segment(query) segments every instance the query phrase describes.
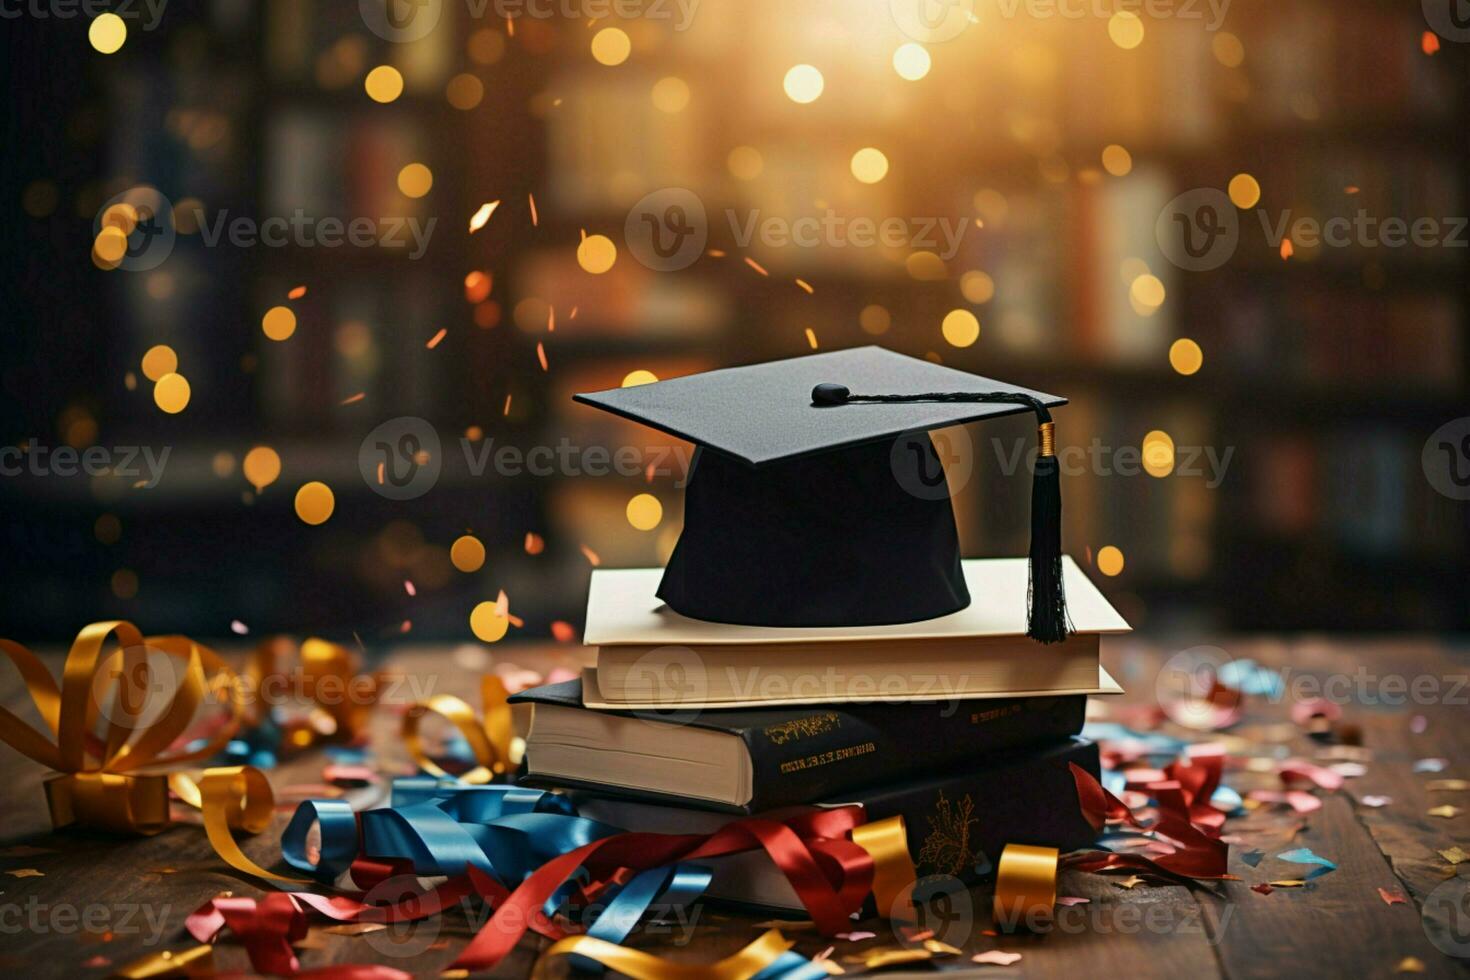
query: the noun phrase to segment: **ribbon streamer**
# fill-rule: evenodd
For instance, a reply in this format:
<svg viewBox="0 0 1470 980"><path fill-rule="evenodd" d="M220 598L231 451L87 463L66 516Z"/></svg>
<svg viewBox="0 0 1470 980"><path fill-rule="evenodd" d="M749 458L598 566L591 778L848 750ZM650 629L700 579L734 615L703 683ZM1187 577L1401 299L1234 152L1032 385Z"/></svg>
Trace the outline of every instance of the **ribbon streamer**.
<svg viewBox="0 0 1470 980"><path fill-rule="evenodd" d="M997 876L993 902L993 917L996 925L1009 932L1023 926L1034 931L1051 923L1056 898L1059 852L1054 848L1009 843L1003 850L997 866Z"/></svg>
<svg viewBox="0 0 1470 980"><path fill-rule="evenodd" d="M1159 818L1151 825L1144 824L1125 803L1108 791L1088 772L1075 764L1070 764L1083 816L1100 833L1108 821L1121 821L1135 828L1157 833L1178 847L1174 853L1151 859L1140 854L1128 854L1105 851L1083 851L1066 856L1063 866L1091 872L1130 868L1157 874L1175 881L1194 879L1228 879L1228 846L1218 838L1218 828L1200 827L1190 820L1191 806L1201 800L1207 803L1206 791L1213 793L1219 777L1190 782L1191 789L1178 779L1153 782L1147 785L1158 806Z"/></svg>
<svg viewBox="0 0 1470 980"><path fill-rule="evenodd" d="M561 939L545 952L543 961L565 956L591 961L638 980L804 980L829 977L827 972L791 950L792 944L778 930L772 929L736 953L715 963L698 965L673 962L642 951L631 949L587 935Z"/></svg>
<svg viewBox="0 0 1470 980"><path fill-rule="evenodd" d="M52 738L0 707L0 740L60 774L46 782L48 805L55 828L72 826L118 833L156 834L168 825L167 775L153 770L171 769L213 756L231 739L243 716L243 699L237 675L213 651L183 636L143 637L136 627L126 621L103 621L83 627L67 654L59 687L33 652L13 641L0 640L0 649L20 673L35 708ZM223 693L226 715L215 732L195 747L175 749L208 696ZM173 692L160 699L157 685L174 680ZM99 721L105 720L104 732L98 735Z"/></svg>
<svg viewBox="0 0 1470 980"><path fill-rule="evenodd" d="M487 674L482 677L481 690L484 717L480 719L466 702L452 695L436 695L423 702L414 703L403 717L402 738L409 754L423 771L438 778L456 778L438 765L425 751L420 734L420 723L427 714L437 714L447 719L464 737L477 763L475 768L457 777L463 783L484 784L511 771L520 761L513 758L514 729L507 691L502 680L497 675Z"/></svg>

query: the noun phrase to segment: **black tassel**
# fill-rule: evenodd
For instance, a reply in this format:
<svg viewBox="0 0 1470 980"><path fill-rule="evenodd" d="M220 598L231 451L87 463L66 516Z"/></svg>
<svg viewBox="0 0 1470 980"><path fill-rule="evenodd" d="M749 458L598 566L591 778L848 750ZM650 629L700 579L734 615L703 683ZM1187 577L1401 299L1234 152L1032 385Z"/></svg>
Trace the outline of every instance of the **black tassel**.
<svg viewBox="0 0 1470 980"><path fill-rule="evenodd" d="M1061 503L1059 480L1059 464L1055 455L1041 455L1036 461L1032 486L1030 550L1029 557L1028 636L1042 643L1055 643L1065 639L1070 631L1063 580L1060 539Z"/></svg>
<svg viewBox="0 0 1470 980"><path fill-rule="evenodd" d="M1039 398L1020 392L934 392L910 395L872 395L854 394L844 385L828 383L815 386L812 392L812 405L820 407L838 406L856 401L885 403L931 401L947 402L1002 403L1025 405L1035 413L1039 426L1038 456L1033 475L1028 596L1028 636L1042 644L1064 641L1072 630L1065 599L1060 540L1061 521L1060 470L1055 453L1054 427L1049 409Z"/></svg>

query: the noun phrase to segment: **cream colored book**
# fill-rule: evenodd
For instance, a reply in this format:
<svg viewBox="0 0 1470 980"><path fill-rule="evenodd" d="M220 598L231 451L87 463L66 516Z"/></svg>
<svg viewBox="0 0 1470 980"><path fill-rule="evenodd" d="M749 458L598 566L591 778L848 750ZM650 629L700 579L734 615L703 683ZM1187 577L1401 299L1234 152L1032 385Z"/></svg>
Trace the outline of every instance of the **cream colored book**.
<svg viewBox="0 0 1470 980"><path fill-rule="evenodd" d="M1128 632L1130 627L1070 557L1064 559L1065 587L1075 634L1061 644L1039 645L1024 635L1028 571L1026 559L976 559L963 562L971 606L950 615L916 623L863 627L795 628L752 627L696 621L672 612L655 597L662 569L595 570L589 594L586 641L598 646L597 668L584 677L584 702L591 708L703 708L1012 696L1111 693L1117 688L1101 671L1098 655L1101 634Z"/></svg>

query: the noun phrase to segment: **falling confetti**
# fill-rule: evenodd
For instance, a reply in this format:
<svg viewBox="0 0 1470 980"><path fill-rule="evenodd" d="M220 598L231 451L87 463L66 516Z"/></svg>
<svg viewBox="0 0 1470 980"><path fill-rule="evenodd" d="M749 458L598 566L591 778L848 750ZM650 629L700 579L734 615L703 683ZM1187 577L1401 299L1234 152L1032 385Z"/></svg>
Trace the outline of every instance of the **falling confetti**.
<svg viewBox="0 0 1470 980"><path fill-rule="evenodd" d="M560 643L570 643L574 641L576 637L574 626L567 622L558 620L551 623L551 633L554 639Z"/></svg>
<svg viewBox="0 0 1470 980"><path fill-rule="evenodd" d="M1389 805L1392 801L1392 797L1381 795L1364 795L1361 800L1363 805L1373 808L1378 808Z"/></svg>
<svg viewBox="0 0 1470 980"><path fill-rule="evenodd" d="M406 593L411 597L416 597L416 588L414 584L411 580L404 580L403 585Z"/></svg>
<svg viewBox="0 0 1470 980"><path fill-rule="evenodd" d="M989 965L1008 966L1014 964L1022 958L1023 954L999 950L990 950L973 955L970 961L982 965Z"/></svg>
<svg viewBox="0 0 1470 980"><path fill-rule="evenodd" d="M13 877L18 878L44 877L44 873L34 868L23 868L19 869L9 869L5 873Z"/></svg>
<svg viewBox="0 0 1470 980"><path fill-rule="evenodd" d="M744 262L759 274L769 278L769 272L760 264L751 258L745 256Z"/></svg>
<svg viewBox="0 0 1470 980"><path fill-rule="evenodd" d="M1283 238L1280 247L1280 256L1283 261L1288 260L1294 253L1294 247L1292 241L1288 238Z"/></svg>
<svg viewBox="0 0 1470 980"><path fill-rule="evenodd" d="M439 343L443 340L447 333L447 328L441 328L426 344L426 348L431 350L437 347Z"/></svg>
<svg viewBox="0 0 1470 980"><path fill-rule="evenodd" d="M528 198L531 222L534 228L539 225L538 214L534 194L528 194Z"/></svg>
<svg viewBox="0 0 1470 980"><path fill-rule="evenodd" d="M529 555L536 555L540 554L544 551L545 545L544 539L540 536L529 531L525 536L524 547L525 552Z"/></svg>
<svg viewBox="0 0 1470 980"><path fill-rule="evenodd" d="M249 631L247 626L241 621L237 619L231 621L230 627L232 632L238 635L247 635Z"/></svg>
<svg viewBox="0 0 1470 980"><path fill-rule="evenodd" d="M1459 807L1451 805L1444 805L1432 808L1426 811L1428 815L1448 819L1452 819L1464 811Z"/></svg>
<svg viewBox="0 0 1470 980"><path fill-rule="evenodd" d="M1336 870L1337 866L1333 861L1316 854L1308 848L1303 847L1283 852L1277 855L1278 859L1292 863L1318 865L1317 869L1308 873L1306 877L1310 879Z"/></svg>
<svg viewBox="0 0 1470 980"><path fill-rule="evenodd" d="M1406 904L1407 900L1405 895L1400 891L1396 889L1392 890L1382 887L1378 887L1377 892L1385 904L1391 906L1397 904Z"/></svg>
<svg viewBox="0 0 1470 980"><path fill-rule="evenodd" d="M1443 771L1448 765L1448 761L1443 758L1423 758L1414 763L1412 771L1415 773L1438 773Z"/></svg>
<svg viewBox="0 0 1470 980"><path fill-rule="evenodd" d="M814 331L811 327L805 328L805 335L808 343L812 350L818 350L818 341Z"/></svg>
<svg viewBox="0 0 1470 980"><path fill-rule="evenodd" d="M813 294L814 290L812 286L802 279L798 278L795 281L796 285L809 294Z"/></svg>
<svg viewBox="0 0 1470 980"><path fill-rule="evenodd" d="M500 201L496 200L481 205L469 221L469 233L474 234L484 227L499 205Z"/></svg>
<svg viewBox="0 0 1470 980"><path fill-rule="evenodd" d="M1421 38L1421 49L1426 56L1432 56L1440 50L1440 44L1438 36L1433 31L1424 31Z"/></svg>
<svg viewBox="0 0 1470 980"><path fill-rule="evenodd" d="M308 289L306 285L299 285L289 291L288 295L288 299L293 300L301 299L307 295Z"/></svg>
<svg viewBox="0 0 1470 980"><path fill-rule="evenodd" d="M579 546L582 553L592 566L596 567L601 565L601 560L597 553L585 544Z"/></svg>
<svg viewBox="0 0 1470 980"><path fill-rule="evenodd" d="M549 371L547 356L543 342L537 342L537 355L539 363L543 372Z"/></svg>

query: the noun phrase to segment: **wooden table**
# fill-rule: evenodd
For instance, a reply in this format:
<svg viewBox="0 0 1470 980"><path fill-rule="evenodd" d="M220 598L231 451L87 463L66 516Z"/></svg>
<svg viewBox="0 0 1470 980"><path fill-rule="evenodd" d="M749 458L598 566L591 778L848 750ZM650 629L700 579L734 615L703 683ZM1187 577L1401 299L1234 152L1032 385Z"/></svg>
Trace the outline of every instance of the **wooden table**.
<svg viewBox="0 0 1470 980"><path fill-rule="evenodd" d="M1279 806L1262 807L1226 823L1235 880L1196 887L1145 885L1125 889L1122 877L1064 873L1059 893L1091 900L1060 911L1057 928L1045 936L989 936L989 892L977 888L966 952L998 948L1023 954L1011 967L976 967L965 956L918 968L992 976L1389 976L1410 956L1431 976L1470 976L1470 958L1446 956L1431 943L1421 918L1424 902L1456 871L1437 851L1458 845L1470 852L1470 792L1431 790L1431 781L1470 777L1470 652L1430 640L1226 640L1218 641L1231 655L1290 670L1287 699L1252 698L1245 719L1229 731L1232 756L1287 754L1309 758L1322 747L1288 721L1292 690L1312 692L1295 679L1337 675L1346 721L1356 725L1373 757L1363 775L1324 797L1321 809L1303 816ZM218 893L262 894L255 881L233 872L213 854L200 828L184 823L154 837L117 839L50 831L41 785L43 769L0 746L0 771L7 787L0 846L0 965L48 975L98 977L144 953L195 945L181 928L185 915ZM341 935L314 929L301 955L304 968L342 962L380 962L431 977L453 960L473 930L466 916L456 911L400 934ZM679 927L632 943L682 961L704 962L729 954L759 935L756 920L704 907L683 944ZM1153 701L1157 669L1175 649L1134 639L1108 640L1104 658L1130 694L1106 702L1108 714ZM475 664L443 647L394 650L386 663L432 690L477 699ZM1337 870L1297 887L1259 894L1251 884L1301 876L1303 867L1275 860L1274 854L1305 846L1337 863ZM540 671L579 664L583 651L567 647L503 646L493 656ZM269 773L278 795L293 785L321 782L322 755L310 751ZM404 763L396 712L388 707L375 715L372 741L384 765ZM267 867L278 866L278 839L292 806L282 805L271 830L245 842L246 853ZM1400 697L1393 676L1436 679L1437 704L1366 704ZM873 922L874 940L836 943L833 957L853 974L862 971L844 958L872 945L895 945L887 923ZM532 935L494 974L517 977L530 972L544 941ZM1274 774L1233 766L1225 781L1238 790L1281 787ZM243 948L225 938L215 954L220 970L249 970ZM806 927L786 931L804 953L815 954L831 944ZM19 681L8 671L0 695L13 711L22 703ZM1415 759L1448 759L1441 773L1413 773ZM1458 914L1459 940L1470 948L1469 902ZM1426 812L1447 803L1467 811L1446 820ZM1407 903L1388 905L1378 890L1405 895ZM1266 854L1255 867L1242 858L1256 849ZM1391 797L1387 806L1364 805L1373 796ZM1410 728L1415 715L1423 717L1422 733ZM395 700L412 701L406 684ZM1470 861L1456 869L1470 880ZM13 876L26 868L42 876Z"/></svg>

